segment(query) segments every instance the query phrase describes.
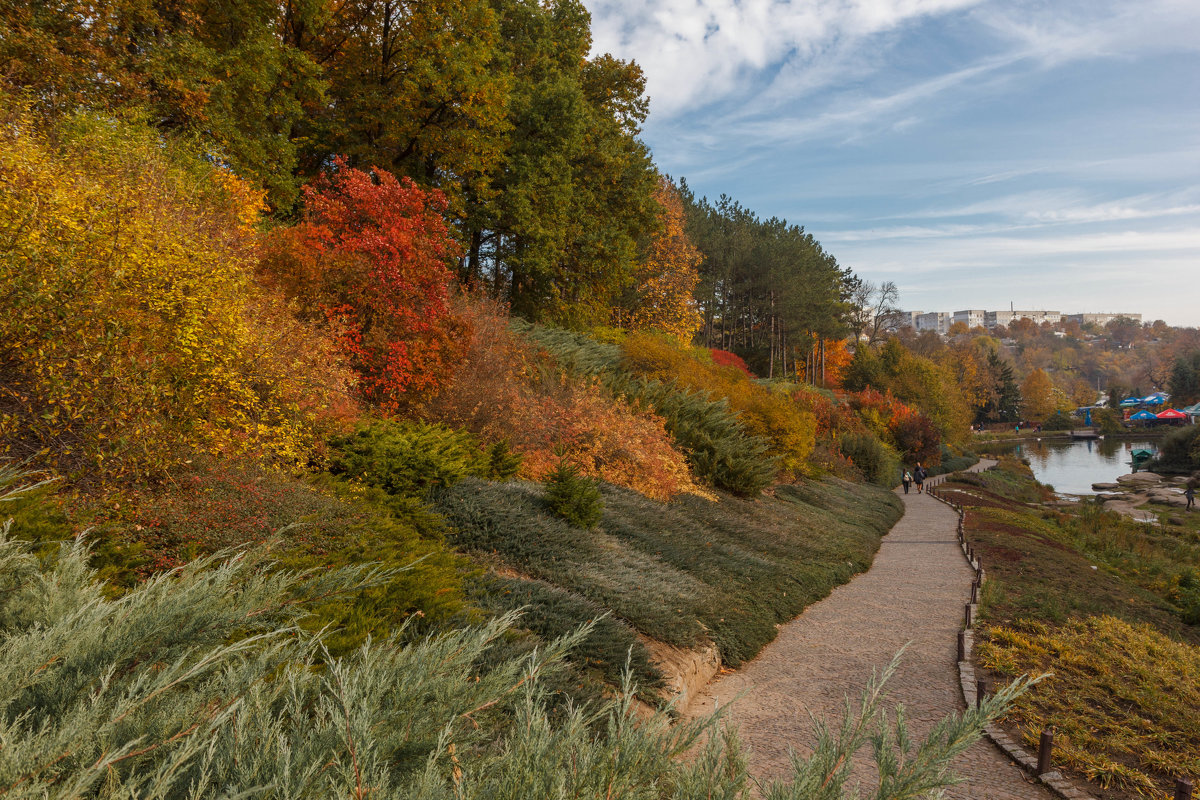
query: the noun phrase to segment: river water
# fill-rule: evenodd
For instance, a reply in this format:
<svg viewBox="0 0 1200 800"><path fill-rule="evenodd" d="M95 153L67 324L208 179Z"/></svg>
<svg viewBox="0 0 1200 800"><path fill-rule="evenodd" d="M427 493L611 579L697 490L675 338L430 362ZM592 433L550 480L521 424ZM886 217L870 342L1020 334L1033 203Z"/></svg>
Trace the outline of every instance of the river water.
<svg viewBox="0 0 1200 800"><path fill-rule="evenodd" d="M1095 494L1091 487L1093 483L1114 481L1117 477L1134 471L1131 453L1137 449L1146 449L1157 452L1157 443L1147 440L1107 438L1098 440L1048 440L1016 442L1007 451L1028 460L1037 480L1063 494L1088 495Z"/></svg>

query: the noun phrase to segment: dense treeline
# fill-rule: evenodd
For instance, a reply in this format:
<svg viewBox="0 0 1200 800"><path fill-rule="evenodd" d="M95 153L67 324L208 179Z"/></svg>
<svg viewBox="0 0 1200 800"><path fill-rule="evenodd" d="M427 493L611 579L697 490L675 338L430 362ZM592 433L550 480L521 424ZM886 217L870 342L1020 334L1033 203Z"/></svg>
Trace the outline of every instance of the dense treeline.
<svg viewBox="0 0 1200 800"><path fill-rule="evenodd" d="M682 181L681 190L688 212L688 233L704 255L697 298L703 317L702 339L706 346L738 352L767 377L795 375L824 382L823 362L825 340L840 339L849 332L844 322L855 280L804 228L775 217L765 220L724 194L714 204L706 198L697 199Z"/></svg>
<svg viewBox="0 0 1200 800"><path fill-rule="evenodd" d="M607 321L610 306L632 274L639 244L657 227L656 174L646 146L636 137L648 107L638 66L603 55L590 58L590 17L580 2L434 0L420 3L367 0L268 3L252 0L159 2L8 4L0 15L0 73L27 92L38 109L52 114L88 109L141 116L158 130L196 140L212 159L267 190L270 203L280 216L294 213L301 186L342 156L352 168L385 170L448 196L447 214L464 246L459 278L467 285L485 287L525 316L581 324Z"/></svg>

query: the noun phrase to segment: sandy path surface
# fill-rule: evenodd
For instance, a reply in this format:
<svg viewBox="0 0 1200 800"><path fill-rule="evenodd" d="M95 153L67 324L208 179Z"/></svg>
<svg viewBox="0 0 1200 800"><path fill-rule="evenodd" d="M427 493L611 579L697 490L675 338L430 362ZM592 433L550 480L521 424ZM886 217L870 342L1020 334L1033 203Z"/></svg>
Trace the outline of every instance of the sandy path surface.
<svg viewBox="0 0 1200 800"><path fill-rule="evenodd" d="M788 777L790 750L805 756L812 751L809 712L829 721L840 717L846 695L857 699L873 669L882 669L903 645L911 641L899 670L889 685L892 704L904 703L914 739L921 737L940 718L963 708L956 662L956 638L973 574L956 539L957 514L946 505L914 490L903 498L906 514L883 540L871 569L840 588L780 629L778 638L745 668L713 681L687 708L688 715L702 715L739 697L730 709L730 719L737 725L743 742L751 747L750 773L761 781ZM1056 796L1030 778L989 740L983 739L955 762L954 769L965 781L949 789L946 797L976 800L1049 800ZM868 747L856 759L851 785L860 783L867 794L875 784L875 772ZM977 470L995 462L981 462Z"/></svg>

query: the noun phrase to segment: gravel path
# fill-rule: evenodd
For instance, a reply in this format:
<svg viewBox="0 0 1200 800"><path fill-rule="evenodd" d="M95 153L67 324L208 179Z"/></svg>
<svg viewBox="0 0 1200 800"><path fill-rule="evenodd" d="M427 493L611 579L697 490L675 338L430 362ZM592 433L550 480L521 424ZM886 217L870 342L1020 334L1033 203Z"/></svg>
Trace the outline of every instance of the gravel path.
<svg viewBox="0 0 1200 800"><path fill-rule="evenodd" d="M940 718L963 708L955 658L956 638L973 575L956 540L957 515L946 504L914 491L900 495L906 506L905 515L885 538L871 568L805 611L799 618L781 627L778 638L745 668L715 680L690 705L686 713L696 716L738 698L729 711L744 743L751 747L750 772L761 781L788 777L790 750L805 755L812 751L809 713L828 720L839 719L846 696L857 699L873 669L881 669L905 643L912 641L897 673L889 684L892 703L904 703L914 740L923 735ZM976 800L1049 800L1055 796L1031 779L986 738L957 760L953 768L965 781L949 789L946 797ZM868 747L856 759L853 779L868 793L876 777ZM995 462L980 462L979 470Z"/></svg>

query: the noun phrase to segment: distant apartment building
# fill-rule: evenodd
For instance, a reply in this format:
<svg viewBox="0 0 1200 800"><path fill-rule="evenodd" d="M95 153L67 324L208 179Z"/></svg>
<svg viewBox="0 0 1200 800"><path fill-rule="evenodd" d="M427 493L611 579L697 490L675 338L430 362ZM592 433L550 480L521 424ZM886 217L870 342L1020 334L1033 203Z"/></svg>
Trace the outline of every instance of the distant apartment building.
<svg viewBox="0 0 1200 800"><path fill-rule="evenodd" d="M927 312L916 316L914 327L916 331L921 332L929 330L937 333L940 335L946 335L952 322L952 315L947 312Z"/></svg>
<svg viewBox="0 0 1200 800"><path fill-rule="evenodd" d="M978 310L969 310L955 311L951 316L951 323L963 322L971 329L978 327L984 326L985 322L986 311L980 309Z"/></svg>
<svg viewBox="0 0 1200 800"><path fill-rule="evenodd" d="M1121 318L1127 318L1139 324L1143 321L1141 313L1080 313L1067 315L1064 319L1068 322L1074 322L1079 324L1094 323L1102 327L1116 319Z"/></svg>
<svg viewBox="0 0 1200 800"><path fill-rule="evenodd" d="M1062 314L1057 311L1048 311L1040 310L1036 311L1022 310L1002 310L998 311L986 311L984 318L984 326L990 329L1009 325L1016 320L1027 319L1039 325L1045 322L1056 324L1062 320Z"/></svg>

